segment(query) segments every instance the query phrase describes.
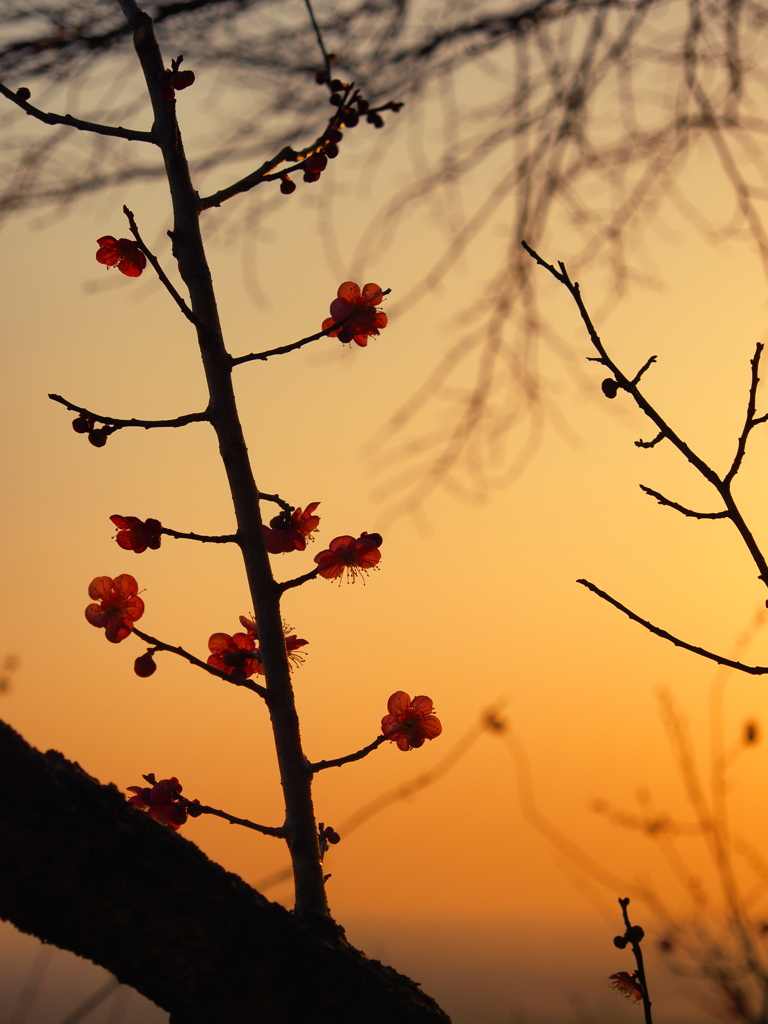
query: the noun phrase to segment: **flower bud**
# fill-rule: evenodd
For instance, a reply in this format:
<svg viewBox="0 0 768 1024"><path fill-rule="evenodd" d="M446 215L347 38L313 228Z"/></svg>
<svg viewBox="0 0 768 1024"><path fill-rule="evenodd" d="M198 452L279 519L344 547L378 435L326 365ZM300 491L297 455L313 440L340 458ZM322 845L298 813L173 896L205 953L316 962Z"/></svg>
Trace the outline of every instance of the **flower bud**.
<svg viewBox="0 0 768 1024"><path fill-rule="evenodd" d="M626 934L629 942L638 943L644 938L644 930L639 925L633 925L628 929Z"/></svg>
<svg viewBox="0 0 768 1024"><path fill-rule="evenodd" d="M330 84L331 90L335 93L343 91L345 87L343 82L335 78Z"/></svg>
<svg viewBox="0 0 768 1024"><path fill-rule="evenodd" d="M94 429L94 422L93 418L81 412L72 422L72 427L75 432L80 433L88 433Z"/></svg>
<svg viewBox="0 0 768 1024"><path fill-rule="evenodd" d="M378 129L383 127L384 123L383 119L380 114L374 111L375 112L369 112L366 116L366 120L371 124Z"/></svg>
<svg viewBox="0 0 768 1024"><path fill-rule="evenodd" d="M618 384L614 378L605 378L601 384L601 389L606 398L613 399L617 396L618 388Z"/></svg>
<svg viewBox="0 0 768 1024"><path fill-rule="evenodd" d="M308 157L304 166L306 172L313 174L322 172L327 167L328 159L323 153L317 152Z"/></svg>
<svg viewBox="0 0 768 1024"><path fill-rule="evenodd" d="M156 670L157 666L154 661L152 652L148 651L147 653L137 658L134 664L134 671L137 676L144 678L151 676Z"/></svg>
<svg viewBox="0 0 768 1024"><path fill-rule="evenodd" d="M318 85L322 85L326 83L327 79L327 75L325 70L318 70L315 75L315 81Z"/></svg>
<svg viewBox="0 0 768 1024"><path fill-rule="evenodd" d="M201 808L199 799L195 799L195 800L187 802L186 807L186 812L189 817L197 817L201 816L203 812Z"/></svg>
<svg viewBox="0 0 768 1024"><path fill-rule="evenodd" d="M325 146L324 153L328 159L335 159L338 155L339 152L338 147L335 143L330 143Z"/></svg>
<svg viewBox="0 0 768 1024"><path fill-rule="evenodd" d="M627 946L627 938L622 935L618 935L613 938L613 943L616 948L623 949Z"/></svg>
<svg viewBox="0 0 768 1024"><path fill-rule="evenodd" d="M285 174L281 179L280 192L287 195L293 193L296 189L296 184Z"/></svg>
<svg viewBox="0 0 768 1024"><path fill-rule="evenodd" d="M359 122L359 115L354 109L347 109L343 111L342 120L345 127L352 128L356 126Z"/></svg>
<svg viewBox="0 0 768 1024"><path fill-rule="evenodd" d="M96 447L103 447L106 443L109 435L104 427L91 430L88 435L89 442Z"/></svg>
<svg viewBox="0 0 768 1024"><path fill-rule="evenodd" d="M25 87L20 87L16 92L16 97L25 102L29 100L31 96L31 93L29 89Z"/></svg>

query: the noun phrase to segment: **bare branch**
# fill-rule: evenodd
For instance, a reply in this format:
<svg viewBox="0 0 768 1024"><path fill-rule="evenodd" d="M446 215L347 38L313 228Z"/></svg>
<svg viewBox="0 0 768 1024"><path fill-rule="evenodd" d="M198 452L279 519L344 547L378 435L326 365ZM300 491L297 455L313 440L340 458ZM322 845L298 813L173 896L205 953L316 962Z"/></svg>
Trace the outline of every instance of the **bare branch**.
<svg viewBox="0 0 768 1024"><path fill-rule="evenodd" d="M352 754L329 760L324 760L313 763L308 763L308 768L313 774L322 770L333 767L338 767L362 759L375 750L389 738L381 734L370 744Z"/></svg>
<svg viewBox="0 0 768 1024"><path fill-rule="evenodd" d="M320 571L320 566L297 578L279 583L278 585L280 592L283 592L301 585L317 577Z"/></svg>
<svg viewBox="0 0 768 1024"><path fill-rule="evenodd" d="M631 382L634 386L638 383L644 374L657 359L658 358L654 355L648 358L645 363L640 369L632 380Z"/></svg>
<svg viewBox="0 0 768 1024"><path fill-rule="evenodd" d="M634 442L635 446L640 448L649 449L653 447L662 441L666 435L662 429L651 441L644 441L641 439Z"/></svg>
<svg viewBox="0 0 768 1024"><path fill-rule="evenodd" d="M157 258L148 248L141 237L137 227L133 213L124 204L123 211L128 220L130 229L140 248L154 268L161 282L179 307L184 316L193 324L198 325L198 319L166 275Z"/></svg>
<svg viewBox="0 0 768 1024"><path fill-rule="evenodd" d="M275 156L266 161L257 169L238 181L210 196L200 199L200 211L214 207L218 207L226 200L251 189L268 180L274 180L281 175L272 174L277 166L288 161L294 161L298 160L298 155L292 147L286 146ZM299 164L286 169L281 173L289 173L298 169Z"/></svg>
<svg viewBox="0 0 768 1024"><path fill-rule="evenodd" d="M166 527L162 527L160 532L176 539L188 539L205 543L238 543L239 539L237 534L225 535L201 535L190 532L181 532Z"/></svg>
<svg viewBox="0 0 768 1024"><path fill-rule="evenodd" d="M170 645L151 636L140 630L134 625L132 632L143 641L159 651L167 651L181 657L210 674L218 677L231 684L249 689L266 700L267 694L266 688L246 678L228 674L212 667L180 647Z"/></svg>
<svg viewBox="0 0 768 1024"><path fill-rule="evenodd" d="M83 407L79 407L59 395L49 393L48 398L62 405L69 410L90 417L97 422L106 424L116 429L120 429L128 427L140 427L146 429L173 427L180 427L195 422L208 422L210 418L207 411L184 415L171 419L163 420L121 419L99 415Z"/></svg>
<svg viewBox="0 0 768 1024"><path fill-rule="evenodd" d="M730 513L726 510L710 513L702 513L691 510L665 497L660 493L644 485L640 484L640 488L649 495L657 499L658 503L665 506L670 507L689 517L701 519L713 519L730 518Z"/></svg>
<svg viewBox="0 0 768 1024"><path fill-rule="evenodd" d="M740 662L723 657L681 640L664 630L643 619L625 606L590 582L584 579L575 581L582 585L641 625L652 633L669 641L673 644L722 665L753 675L759 675L768 674L768 667L746 665Z"/></svg>
<svg viewBox="0 0 768 1024"><path fill-rule="evenodd" d="M21 108L26 114L35 118L50 126L61 125L106 136L118 137L132 141L140 141L154 144L155 140L152 132L148 132L103 125L79 119L69 115L60 115L42 111L28 102L29 91L23 88L14 93L0 82L0 93Z"/></svg>
<svg viewBox="0 0 768 1024"><path fill-rule="evenodd" d="M730 484L738 472L743 460L749 434L756 424L763 421L765 416L759 420L755 419L757 389L759 382L759 364L764 345L758 342L751 363L751 378L747 409L744 426L737 444L737 448L732 465L724 479L726 486Z"/></svg>
<svg viewBox="0 0 768 1024"><path fill-rule="evenodd" d="M194 817L204 813L220 817L230 823L242 826L257 831L262 834L285 839L286 831L284 826L277 827L265 826L255 823L247 819L239 818L224 811L200 804L196 801L186 800L186 809Z"/></svg>

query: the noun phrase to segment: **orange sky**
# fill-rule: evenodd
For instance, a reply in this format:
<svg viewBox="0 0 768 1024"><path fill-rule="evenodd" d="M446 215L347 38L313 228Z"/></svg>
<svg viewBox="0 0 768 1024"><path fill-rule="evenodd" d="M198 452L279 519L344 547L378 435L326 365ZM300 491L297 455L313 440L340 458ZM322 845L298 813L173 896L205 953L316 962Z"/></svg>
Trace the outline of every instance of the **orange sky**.
<svg viewBox="0 0 768 1024"><path fill-rule="evenodd" d="M235 354L284 343L317 330L339 283L347 276L392 288L389 328L365 350L348 351L329 339L275 363L243 366L236 382L258 484L298 505L321 501L320 550L339 533L384 532L381 571L351 587L314 581L286 599L285 617L309 643L307 661L295 677L306 750L312 759L340 756L374 739L390 693L398 689L432 696L445 730L439 739L408 755L387 744L364 762L322 774L316 785L317 815L336 827L374 797L437 765L486 708L498 702L527 754L539 811L604 871L659 890L674 913L689 907L653 843L608 823L588 809L595 797L636 813L638 792L650 791L657 809L691 818L659 714L657 692L667 687L691 726L701 767L707 773L713 667L643 632L573 582L584 575L671 632L727 654L765 599L752 566L726 524L686 520L641 494L644 482L695 508L713 506L704 486L667 446L641 452L632 442L651 433L625 400L602 400L597 369L587 368L591 390L574 389L552 356L542 357L542 377L570 432L550 429L522 479L476 508L439 494L428 504L429 531L406 519L389 522L365 453L367 444L456 336L455 314L477 294L497 247L491 230L444 285L402 316L396 307L441 241L425 210L378 259L374 243L364 265L344 261L400 167L401 149L383 151L377 192L344 199L359 182L352 166L287 200L264 239L249 237L267 307L249 301L256 277L237 244L221 236L210 249L228 343ZM211 433L202 425L175 431L121 432L98 451L70 429L71 416L45 398L49 391L111 416L166 417L203 408L203 386L192 333L151 275L132 282L95 264L96 237L125 233L121 204L133 208L144 236L161 254L166 218L162 192L136 186L57 221L31 218L6 229L0 256L5 293L0 407L3 475L0 648L21 662L0 712L32 742L61 750L101 780L127 788L148 772L179 776L189 796L265 823L280 823L279 797L266 714L258 699L163 656L152 679L138 680L131 663L144 648L132 638L115 648L83 619L90 579L129 571L138 579L147 608L141 626L204 657L211 632L234 631L249 605L235 550L164 539L161 550L137 556L116 547L109 514L152 516L181 531L230 532L232 519ZM468 936L470 925L517 957L522 935L550 927L604 942L605 971L579 983L589 1005L602 1006L604 974L632 967L609 943L619 924L616 889L589 880L522 815L509 734L484 734L442 781L367 821L328 855L334 913L369 952L415 972L412 934ZM721 468L741 427L754 344L765 337L765 284L756 261L745 246L706 247L671 213L651 248L663 291L634 291L597 324L611 352L627 373L657 353L647 390L680 432ZM285 863L280 843L203 818L186 825L183 834L254 885ZM767 836L761 808L766 749L758 744L733 765L733 822L759 849ZM750 677L726 679L723 724L730 745L747 719L764 720L765 683ZM543 289L545 314L581 356L592 354L568 297L551 281ZM755 435L738 493L760 527L765 501L765 435ZM339 266L328 266L311 208L323 188L336 197ZM431 993L468 1013L448 973L435 968ZM311 551L275 558L279 577L295 576L313 566ZM608 280L581 274L584 296L595 311L610 296ZM552 260L564 254L569 232L552 230L541 251ZM768 637L759 634L743 659L766 662ZM691 173L690 189L707 190L705 163ZM556 970L571 978L575 963L564 951ZM479 985L483 967L466 955L467 972ZM651 935L661 937L647 909L637 906ZM458 955L456 945L433 959L443 966ZM696 842L688 839L683 858L697 864ZM502 992L497 1013L519 1004ZM286 885L267 894L288 899Z"/></svg>

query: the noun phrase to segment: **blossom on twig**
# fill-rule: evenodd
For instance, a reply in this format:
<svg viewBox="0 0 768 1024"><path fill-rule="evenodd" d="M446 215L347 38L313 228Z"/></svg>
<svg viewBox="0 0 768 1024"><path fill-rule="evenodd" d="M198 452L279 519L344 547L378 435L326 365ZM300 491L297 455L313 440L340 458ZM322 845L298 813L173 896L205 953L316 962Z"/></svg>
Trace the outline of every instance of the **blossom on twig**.
<svg viewBox="0 0 768 1024"><path fill-rule="evenodd" d="M294 628L283 621L283 633L285 640L287 657L291 665L301 665L305 659L305 655L297 650L309 643L305 640L290 631ZM240 616L240 622L246 630L246 635L254 641L258 640L258 630L255 622L244 616ZM266 674L259 649L255 647L255 657L259 660L254 672L262 675Z"/></svg>
<svg viewBox="0 0 768 1024"><path fill-rule="evenodd" d="M364 532L356 539L348 535L338 537L331 541L328 549L319 553L314 560L319 567L319 575L327 579L341 579L345 572L354 580L369 569L377 567L381 557L379 548L383 541L381 535Z"/></svg>
<svg viewBox="0 0 768 1024"><path fill-rule="evenodd" d="M85 610L86 620L95 627L105 629L107 640L117 644L131 634L134 624L144 613L144 601L138 597L138 584L134 577L127 574L123 574L113 579L105 576L95 578L88 587L89 596L99 603L91 603Z"/></svg>
<svg viewBox="0 0 768 1024"><path fill-rule="evenodd" d="M314 514L320 502L311 502L304 510L297 508L291 513L287 511L282 511L270 521L269 526L263 526L263 531L268 552L272 554L283 553L296 550L301 551L306 548L307 538L318 528L320 517Z"/></svg>
<svg viewBox="0 0 768 1024"><path fill-rule="evenodd" d="M366 347L369 336L378 335L380 330L387 326L388 319L385 313L375 308L382 299L382 290L377 284L369 283L364 286L362 292L356 283L347 280L339 287L336 299L331 303L330 310L331 316L323 321L322 328L324 330L343 321L342 325L329 333L329 337L338 337L343 344L353 342L362 347Z"/></svg>
<svg viewBox="0 0 768 1024"><path fill-rule="evenodd" d="M620 971L610 976L608 980L608 985L615 990L625 998L634 1002L638 1002L643 999L644 991L642 986L635 972L631 973Z"/></svg>
<svg viewBox="0 0 768 1024"><path fill-rule="evenodd" d="M405 751L421 747L426 739L430 740L440 735L442 731L442 724L433 713L434 709L433 702L428 696L420 695L412 699L403 691L396 691L388 700L388 714L381 721L382 734L387 738L397 743L398 748Z"/></svg>
<svg viewBox="0 0 768 1024"><path fill-rule="evenodd" d="M135 786L127 787L129 791L136 794L127 801L138 809L144 810L155 820L176 830L187 821L186 800L180 796L183 788L176 777L155 782L154 775L144 776L147 781L152 783L150 787L143 787Z"/></svg>
<svg viewBox="0 0 768 1024"><path fill-rule="evenodd" d="M132 516L123 517L118 515L112 515L109 520L119 529L115 539L121 548L139 553L145 552L148 548L155 550L160 548L162 526L158 520L151 518L144 521Z"/></svg>
<svg viewBox="0 0 768 1024"><path fill-rule="evenodd" d="M99 248L96 254L97 261L109 268L116 266L120 272L129 277L139 277L146 266L146 257L136 242L126 238L116 239L112 236L103 236L97 240Z"/></svg>
<svg viewBox="0 0 768 1024"><path fill-rule="evenodd" d="M248 678L260 670L261 659L252 636L242 633L231 635L224 633L215 633L209 638L208 645L211 655L207 660L207 664L229 675Z"/></svg>

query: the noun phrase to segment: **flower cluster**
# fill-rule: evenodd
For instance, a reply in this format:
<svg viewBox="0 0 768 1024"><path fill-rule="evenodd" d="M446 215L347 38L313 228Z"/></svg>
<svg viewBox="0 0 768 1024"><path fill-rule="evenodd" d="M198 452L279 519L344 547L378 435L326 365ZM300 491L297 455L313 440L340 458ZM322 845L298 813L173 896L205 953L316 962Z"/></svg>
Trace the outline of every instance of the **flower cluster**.
<svg viewBox="0 0 768 1024"><path fill-rule="evenodd" d="M306 547L307 538L316 530L320 521L320 517L314 514L320 502L311 502L304 510L297 508L293 512L283 511L271 520L269 526L264 526L263 530L267 549L272 555L296 550L303 551Z"/></svg>
<svg viewBox="0 0 768 1024"><path fill-rule="evenodd" d="M118 643L125 639L133 631L133 624L144 614L144 602L138 596L138 584L134 577L127 574L123 574L113 579L105 576L95 578L88 587L88 594L96 603L89 604L85 611L86 620L95 627L105 629L107 641Z"/></svg>
<svg viewBox="0 0 768 1024"><path fill-rule="evenodd" d="M644 995L643 987L637 976L636 972L630 973L624 971L620 971L610 976L608 980L608 985L617 991L625 998L634 1002L638 1002L642 1000Z"/></svg>
<svg viewBox="0 0 768 1024"><path fill-rule="evenodd" d="M234 634L216 633L209 638L208 644L211 655L207 661L210 666L235 677L248 678L255 674L264 675L265 671L260 651L257 646L258 634L256 623L244 616L240 616L240 622L247 632ZM300 665L304 660L304 656L298 650L309 643L290 631L293 628L284 623L283 628L288 659L291 664Z"/></svg>
<svg viewBox="0 0 768 1024"><path fill-rule="evenodd" d="M186 70L182 71L178 70L183 59L183 55L173 60L171 70L165 69L157 75L160 83L160 98L169 101L175 100L175 91L180 91L192 85L195 80L194 72Z"/></svg>
<svg viewBox="0 0 768 1024"><path fill-rule="evenodd" d="M97 239L98 249L96 256L98 262L110 268L116 266L121 273L130 277L139 277L146 266L146 257L136 242L125 238L117 239L108 235Z"/></svg>
<svg viewBox="0 0 768 1024"><path fill-rule="evenodd" d="M403 691L396 691L388 700L388 714L381 721L382 734L388 739L395 742L400 750L406 751L421 747L426 739L430 740L440 735L442 731L442 725L433 713L434 707L431 699L423 695L415 696L412 701L410 696Z"/></svg>
<svg viewBox="0 0 768 1024"><path fill-rule="evenodd" d="M336 78L329 79L325 70L319 70L315 76L315 80L318 85L327 85L329 90L329 103L339 108L338 123L349 128L355 127L363 117L376 128L381 128L385 124L380 112L387 110L397 113L402 109L403 102L391 101L373 109L359 91L355 90L350 96L351 86Z"/></svg>
<svg viewBox="0 0 768 1024"><path fill-rule="evenodd" d="M143 776L150 786L146 787L132 786L126 788L135 795L127 801L138 809L145 810L155 820L176 830L187 821L187 802L181 795L182 787L177 777L156 781L153 775Z"/></svg>
<svg viewBox="0 0 768 1024"><path fill-rule="evenodd" d="M314 560L319 568L319 575L327 579L341 579L346 572L353 581L369 569L377 567L381 557L379 548L383 541L381 535L364 532L356 539L348 535L341 536L332 540L328 549L319 553Z"/></svg>
<svg viewBox="0 0 768 1024"><path fill-rule="evenodd" d="M377 284L369 283L364 286L362 292L356 283L347 280L337 290L337 297L330 305L331 316L322 322L322 331L339 324L335 330L329 331L329 337L338 337L342 343L350 343L354 341L358 346L366 347L369 336L378 335L380 330L387 326L388 320L387 315L375 307L382 299L382 290Z"/></svg>
<svg viewBox="0 0 768 1024"><path fill-rule="evenodd" d="M87 413L80 413L72 422L73 430L78 433L84 433L88 435L88 439L91 444L97 447L103 447L106 443L109 434L115 429L105 425L96 428L96 421L94 417Z"/></svg>
<svg viewBox="0 0 768 1024"><path fill-rule="evenodd" d="M112 515L109 520L119 529L115 539L120 547L126 550L131 550L138 554L150 549L156 550L160 548L162 528L161 524L157 519L150 518L144 521L132 516L125 517L117 515Z"/></svg>

